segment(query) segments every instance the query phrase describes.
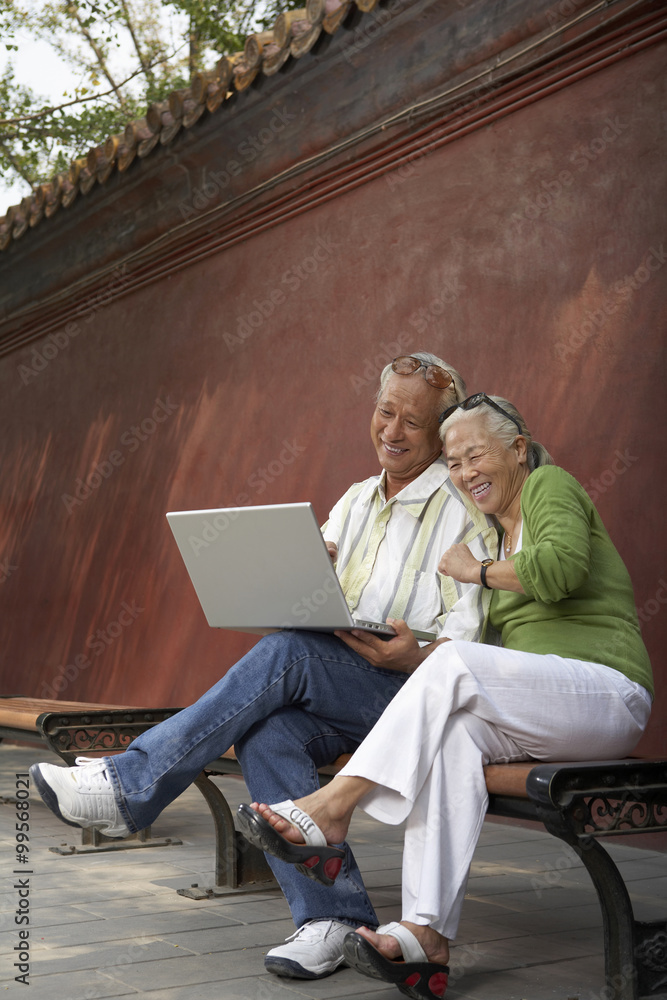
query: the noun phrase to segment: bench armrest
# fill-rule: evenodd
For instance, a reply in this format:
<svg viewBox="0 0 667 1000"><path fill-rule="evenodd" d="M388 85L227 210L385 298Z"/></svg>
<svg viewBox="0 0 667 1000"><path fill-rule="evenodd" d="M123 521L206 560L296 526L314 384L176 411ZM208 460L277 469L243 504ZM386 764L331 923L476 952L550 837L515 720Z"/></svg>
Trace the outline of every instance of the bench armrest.
<svg viewBox="0 0 667 1000"><path fill-rule="evenodd" d="M655 832L667 830L667 761L630 759L616 761L539 764L532 768L526 782L526 789L546 827L557 836L563 837L563 823L569 832L579 838L592 836L601 837L624 834L633 831Z"/></svg>
<svg viewBox="0 0 667 1000"><path fill-rule="evenodd" d="M124 751L131 742L143 732L179 712L182 708L173 707L160 709L125 709L76 712L43 712L37 719L37 727L50 748L55 752L71 767L74 763L75 757L81 755L108 755Z"/></svg>

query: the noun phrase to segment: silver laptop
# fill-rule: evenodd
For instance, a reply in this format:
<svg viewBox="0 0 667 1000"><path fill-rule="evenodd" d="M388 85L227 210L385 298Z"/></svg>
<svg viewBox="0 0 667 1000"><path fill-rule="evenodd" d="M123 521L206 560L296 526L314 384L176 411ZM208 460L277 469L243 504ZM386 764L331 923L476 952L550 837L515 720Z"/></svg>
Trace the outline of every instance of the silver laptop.
<svg viewBox="0 0 667 1000"><path fill-rule="evenodd" d="M310 502L203 510L170 512L166 515L209 626L264 634L286 628L329 632L362 628L390 638L395 632L387 623L354 621L350 613ZM433 641L436 633L413 630L418 639Z"/></svg>

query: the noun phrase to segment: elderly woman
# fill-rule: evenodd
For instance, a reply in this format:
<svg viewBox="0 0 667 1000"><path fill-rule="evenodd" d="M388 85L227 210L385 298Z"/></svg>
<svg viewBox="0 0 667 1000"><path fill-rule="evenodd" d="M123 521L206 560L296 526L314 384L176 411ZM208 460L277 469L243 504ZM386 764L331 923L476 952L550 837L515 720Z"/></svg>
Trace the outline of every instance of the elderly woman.
<svg viewBox="0 0 667 1000"><path fill-rule="evenodd" d="M457 488L496 521L501 532L498 559L478 562L465 544L455 544L443 555L439 569L461 583L476 583L493 591L489 621L503 645L453 641L441 644L415 671L343 770L327 787L293 804L241 806L240 819L246 836L322 881L334 879L341 855L334 845L343 841L355 806L392 825L406 821L403 875L403 920L372 931L362 927L344 940L347 962L365 974L397 985L408 997L443 997L446 988L449 941L456 935L470 864L485 814L487 798L483 766L491 762L620 758L631 752L648 722L652 695L651 665L640 635L629 575L586 491L533 440L517 410L507 401L480 393L446 410L441 419L449 472Z"/></svg>

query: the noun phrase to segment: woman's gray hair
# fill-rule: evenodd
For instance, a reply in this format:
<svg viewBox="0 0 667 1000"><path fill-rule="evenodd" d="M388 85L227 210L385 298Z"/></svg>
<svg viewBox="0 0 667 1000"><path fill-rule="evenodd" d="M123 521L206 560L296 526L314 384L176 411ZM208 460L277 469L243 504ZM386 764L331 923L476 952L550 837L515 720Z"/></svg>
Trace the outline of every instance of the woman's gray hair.
<svg viewBox="0 0 667 1000"><path fill-rule="evenodd" d="M460 373L452 366L430 352L419 351L411 352L407 356L413 357L429 365L436 365L446 370L453 377L453 382L446 389L440 390L442 394L442 407L443 411L449 406L462 401L466 396L466 385ZM388 380L394 374L390 362L383 370L380 377L380 384L375 401L379 400ZM424 370L420 369L413 374L418 374Z"/></svg>
<svg viewBox="0 0 667 1000"><path fill-rule="evenodd" d="M446 433L454 424L477 415L482 416L490 433L501 441L506 449L511 448L518 435L517 428L513 421L492 407L482 402L479 406L466 410L459 408L452 413L442 425L440 433L444 444ZM492 400L518 422L522 429L522 435L527 441L527 462L530 473L539 466L555 464L554 460L543 445L533 439L522 416L514 405L503 397L489 395Z"/></svg>

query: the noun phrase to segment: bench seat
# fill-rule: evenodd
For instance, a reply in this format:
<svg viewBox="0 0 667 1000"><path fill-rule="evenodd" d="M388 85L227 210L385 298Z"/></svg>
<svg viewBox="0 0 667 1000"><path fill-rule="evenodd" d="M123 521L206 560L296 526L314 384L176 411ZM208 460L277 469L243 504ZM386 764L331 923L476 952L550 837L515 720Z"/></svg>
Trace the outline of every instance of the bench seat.
<svg viewBox="0 0 667 1000"><path fill-rule="evenodd" d="M121 709L126 706L100 704L92 705L85 703L32 698L21 696L0 696L0 738L7 738L26 739L28 734L39 738L43 737L37 724L38 717L46 712L73 712L82 713L89 709Z"/></svg>

